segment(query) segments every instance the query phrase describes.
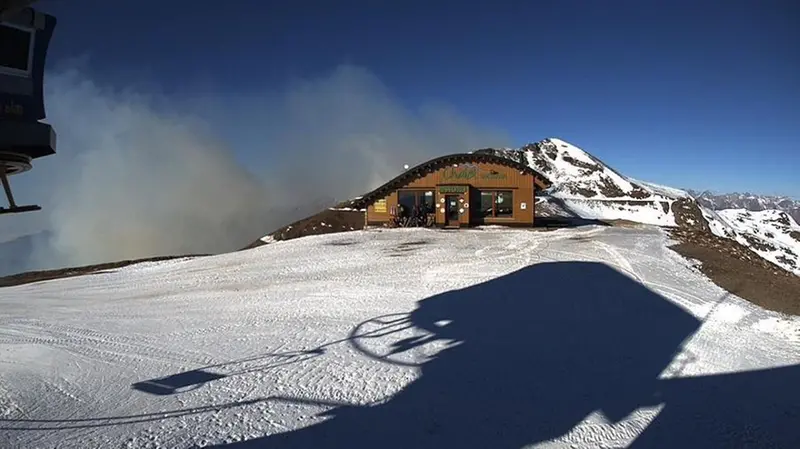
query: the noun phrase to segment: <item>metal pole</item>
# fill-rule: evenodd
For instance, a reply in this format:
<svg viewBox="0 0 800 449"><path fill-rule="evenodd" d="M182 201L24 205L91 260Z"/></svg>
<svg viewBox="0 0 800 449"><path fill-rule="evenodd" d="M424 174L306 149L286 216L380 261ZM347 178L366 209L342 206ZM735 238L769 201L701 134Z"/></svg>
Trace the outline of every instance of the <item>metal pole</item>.
<svg viewBox="0 0 800 449"><path fill-rule="evenodd" d="M3 186L9 203L10 209L15 209L16 205L13 197L8 179L6 172L6 168L7 167L3 166L0 172L0 178L2 181Z"/></svg>

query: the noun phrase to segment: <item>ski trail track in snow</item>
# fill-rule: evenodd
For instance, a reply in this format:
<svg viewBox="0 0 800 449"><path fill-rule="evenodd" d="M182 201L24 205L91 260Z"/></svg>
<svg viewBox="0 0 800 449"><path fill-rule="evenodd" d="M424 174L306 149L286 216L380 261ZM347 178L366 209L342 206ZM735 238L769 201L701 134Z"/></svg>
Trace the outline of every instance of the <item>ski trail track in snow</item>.
<svg viewBox="0 0 800 449"><path fill-rule="evenodd" d="M800 321L757 308L710 283L689 262L666 248L668 237L659 230L588 227L545 232L489 228L453 232L418 229L374 230L312 237L270 244L254 250L205 258L147 263L91 276L0 289L0 448L90 448L94 447L181 448L254 440L327 421L319 414L338 405L384 404L421 377L420 366L458 343L426 340L431 332L411 326L408 317L420 300L502 277L533 264L563 261L602 262L644 285L703 322L664 371L663 378L745 371L800 363ZM640 408L613 423L595 411L560 437L541 442L537 447L570 448L625 447L652 423L661 410L657 404ZM140 385L150 388L178 385L173 392L153 394ZM405 345L413 349L395 353L392 349ZM378 356L365 357L362 351L370 351ZM202 382L191 376L211 376Z"/></svg>

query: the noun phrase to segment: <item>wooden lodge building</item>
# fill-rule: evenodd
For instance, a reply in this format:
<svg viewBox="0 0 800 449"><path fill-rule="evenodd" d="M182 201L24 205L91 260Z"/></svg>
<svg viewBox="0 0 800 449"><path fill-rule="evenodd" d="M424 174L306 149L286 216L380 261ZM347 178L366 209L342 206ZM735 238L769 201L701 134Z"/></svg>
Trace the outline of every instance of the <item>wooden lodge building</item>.
<svg viewBox="0 0 800 449"><path fill-rule="evenodd" d="M545 177L528 166L510 159L487 153L467 153L440 157L406 170L395 178L355 201L353 205L360 209L366 209L366 226L434 226L448 228L455 228L484 225L533 226L535 217L535 200L536 192L547 188L552 184Z"/></svg>

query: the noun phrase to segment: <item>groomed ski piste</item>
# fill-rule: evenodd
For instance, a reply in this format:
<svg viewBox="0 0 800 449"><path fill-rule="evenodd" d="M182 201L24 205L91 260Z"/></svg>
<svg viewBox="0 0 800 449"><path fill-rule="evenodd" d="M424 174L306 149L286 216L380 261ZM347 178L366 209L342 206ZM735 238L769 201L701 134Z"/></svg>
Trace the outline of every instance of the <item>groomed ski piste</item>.
<svg viewBox="0 0 800 449"><path fill-rule="evenodd" d="M800 447L800 319L765 311L715 286L688 261L668 249L669 238L658 228L585 227L545 231L486 228L453 232L421 229L367 230L274 242L253 250L210 257L134 265L116 271L0 289L0 447L5 448L389 448L455 448Z"/></svg>

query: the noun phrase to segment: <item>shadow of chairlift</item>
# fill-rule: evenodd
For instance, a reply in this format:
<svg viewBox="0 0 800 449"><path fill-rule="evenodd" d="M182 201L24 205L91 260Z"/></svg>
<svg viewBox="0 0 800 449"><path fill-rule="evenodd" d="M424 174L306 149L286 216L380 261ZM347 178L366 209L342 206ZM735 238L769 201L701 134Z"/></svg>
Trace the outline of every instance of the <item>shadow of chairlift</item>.
<svg viewBox="0 0 800 449"><path fill-rule="evenodd" d="M169 395L187 392L199 388L208 382L227 377L226 375L213 373L199 369L168 376L144 381L133 384L132 387L137 390L155 395Z"/></svg>
<svg viewBox="0 0 800 449"><path fill-rule="evenodd" d="M355 340L381 338L412 327L406 313L377 317L359 324L350 335L344 338L326 343L313 349L292 351L281 353L268 353L246 358L202 367L197 369L137 382L131 385L132 389L146 393L161 396L179 394L195 390L210 382L258 371L263 371L294 363L302 362L325 354L327 347L349 342L356 345L356 349L363 352L367 350L358 344ZM374 358L387 362L387 357L413 348L433 340L432 336L414 336L395 343L387 355L369 354ZM359 332L363 325L378 324L378 328ZM244 364L253 364L250 367L234 368ZM414 366L394 361L390 363Z"/></svg>
<svg viewBox="0 0 800 449"><path fill-rule="evenodd" d="M325 350L321 347L316 349L292 352L284 354L269 354L208 366L163 377L146 380L132 384L131 387L135 390L155 395L170 395L183 393L198 389L207 383L229 377L236 376L252 372L265 370L287 364L306 360L323 354ZM236 370L231 368L239 364L251 362L263 362L251 367ZM277 359L278 361L263 363L267 359ZM220 370L222 372L212 372L208 369Z"/></svg>

